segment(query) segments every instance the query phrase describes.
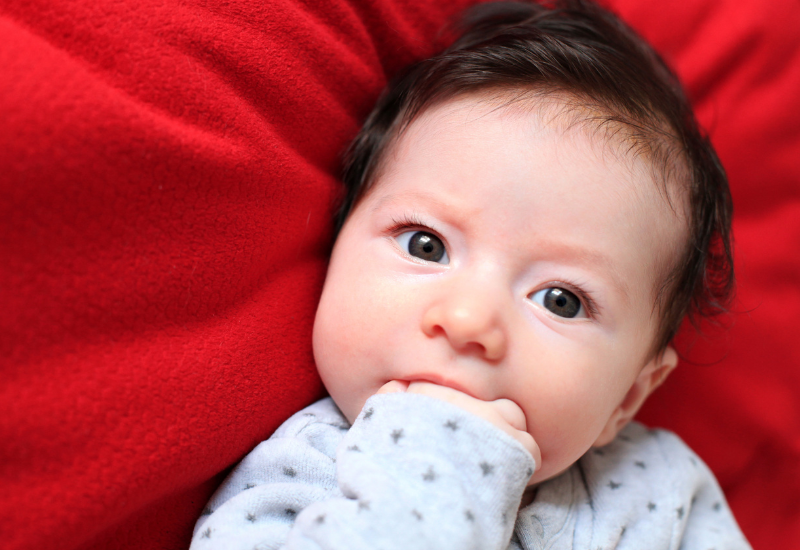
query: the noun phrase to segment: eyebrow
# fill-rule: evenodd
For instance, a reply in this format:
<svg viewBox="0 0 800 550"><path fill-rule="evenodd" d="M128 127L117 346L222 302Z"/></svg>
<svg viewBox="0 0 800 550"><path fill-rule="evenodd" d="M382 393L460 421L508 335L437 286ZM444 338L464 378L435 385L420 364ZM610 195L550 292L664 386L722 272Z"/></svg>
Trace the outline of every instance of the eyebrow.
<svg viewBox="0 0 800 550"><path fill-rule="evenodd" d="M399 200L407 199L410 200L423 200L440 207L448 207L448 204L442 201L431 194L422 192L407 192L403 193L398 193L388 194L381 198L372 208L372 214L383 208L387 204Z"/></svg>
<svg viewBox="0 0 800 550"><path fill-rule="evenodd" d="M540 248L552 251L549 257L564 257L570 260L577 258L582 259L581 264L589 264L602 267L604 272L607 273L611 283L627 301L630 296L630 290L628 285L620 275L616 269L613 262L605 255L597 251L580 246L558 241L549 241L545 240L538 243Z"/></svg>

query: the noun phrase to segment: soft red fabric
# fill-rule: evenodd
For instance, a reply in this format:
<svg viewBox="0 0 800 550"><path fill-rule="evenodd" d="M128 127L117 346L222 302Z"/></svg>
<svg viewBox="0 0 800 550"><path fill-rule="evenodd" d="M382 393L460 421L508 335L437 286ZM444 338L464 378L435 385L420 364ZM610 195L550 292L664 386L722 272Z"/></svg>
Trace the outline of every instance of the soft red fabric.
<svg viewBox="0 0 800 550"><path fill-rule="evenodd" d="M338 155L390 75L410 61L433 52L440 25L471 0L319 0L175 1L1 0L0 15L0 547L12 549L178 549L187 546L193 522L225 470L294 411L323 394L310 356L310 330L331 234L331 205L339 189L335 176ZM686 83L728 169L737 206L736 233L741 297L728 335L698 340L688 355L702 366L684 365L648 405L641 418L680 433L714 468L747 535L757 549L792 547L800 538L800 356L792 338L800 325L800 112L795 103L800 94L800 7L795 0L699 0L664 2L617 0L611 3L674 63Z"/></svg>

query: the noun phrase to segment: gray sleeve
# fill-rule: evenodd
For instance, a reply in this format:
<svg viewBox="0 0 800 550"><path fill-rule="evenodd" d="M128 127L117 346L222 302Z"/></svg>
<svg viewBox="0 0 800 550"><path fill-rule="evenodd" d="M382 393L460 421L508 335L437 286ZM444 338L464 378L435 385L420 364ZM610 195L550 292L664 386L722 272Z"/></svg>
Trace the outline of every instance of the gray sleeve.
<svg viewBox="0 0 800 550"><path fill-rule="evenodd" d="M506 548L512 533L518 504L533 467L533 460L520 444L489 423L447 403L425 396L399 393L373 396L338 446L334 473L335 484L296 482L302 477L297 470L291 485L277 479L260 490L259 498L249 497L256 486L228 500L196 529L193 549L213 548L216 540L221 548L284 548L288 550L385 549L490 550ZM258 505L258 511L250 512L238 502L235 507L230 504L246 493L248 506ZM263 526L255 529L243 528L243 521ZM245 469L245 460L230 477ZM279 461L272 463L271 469L281 468ZM248 513L256 518L251 522L246 518ZM285 512L291 502L293 513ZM270 519L262 521L262 512ZM227 506L231 512L221 514Z"/></svg>
<svg viewBox="0 0 800 550"><path fill-rule="evenodd" d="M196 524L191 545L192 550L224 548L232 550L282 548L299 512L313 502L342 496L336 484L335 451L350 426L330 399L324 399L297 413L283 424L268 440L261 443L238 464L212 497Z"/></svg>

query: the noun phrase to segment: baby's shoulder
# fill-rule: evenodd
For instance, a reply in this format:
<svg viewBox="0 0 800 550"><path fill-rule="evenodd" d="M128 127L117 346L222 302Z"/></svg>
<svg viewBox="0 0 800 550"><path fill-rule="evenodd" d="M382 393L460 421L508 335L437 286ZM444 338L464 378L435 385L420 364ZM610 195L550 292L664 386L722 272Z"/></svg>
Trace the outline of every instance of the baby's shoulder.
<svg viewBox="0 0 800 550"><path fill-rule="evenodd" d="M529 532L541 533L543 537L579 543L575 547L596 548L598 540L618 541L624 536L632 546L656 549L675 548L676 541L684 548L749 548L728 507L723 494L713 474L704 462L675 434L665 430L648 428L638 423L631 423L608 445L591 449L574 465L561 475L539 485L534 501L519 514L518 529L522 534Z"/></svg>
<svg viewBox="0 0 800 550"><path fill-rule="evenodd" d="M713 478L711 471L698 455L676 434L667 430L649 428L637 422L630 422L611 443L602 447L590 449L579 462L580 467L588 481L611 483L610 478L634 480L640 485L671 487L683 486L689 491Z"/></svg>
<svg viewBox="0 0 800 550"><path fill-rule="evenodd" d="M694 470L703 470L705 474L709 469L696 453L676 434L667 430L647 427L637 422L630 422L611 443L602 447L591 449L581 461L582 465L590 470L605 471L623 471L628 470L645 472L668 471L676 475L682 476Z"/></svg>
<svg viewBox="0 0 800 550"><path fill-rule="evenodd" d="M723 510L729 515L723 493L713 473L705 463L678 435L664 429L651 429L639 423L631 423L608 445L590 450L578 463L589 495L613 502L617 510L626 509L626 515L633 518L637 513L647 517L654 517L665 510L674 521L682 525L690 514L694 517L717 516Z"/></svg>

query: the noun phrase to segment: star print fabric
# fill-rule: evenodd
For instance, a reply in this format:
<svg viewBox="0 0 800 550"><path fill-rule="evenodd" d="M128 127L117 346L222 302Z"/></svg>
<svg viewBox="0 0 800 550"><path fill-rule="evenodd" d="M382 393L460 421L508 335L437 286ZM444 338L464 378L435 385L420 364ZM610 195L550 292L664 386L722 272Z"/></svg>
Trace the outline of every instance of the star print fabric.
<svg viewBox="0 0 800 550"><path fill-rule="evenodd" d="M710 470L676 435L631 423L610 445L591 451L563 474L538 486L535 501L518 512L517 508L534 461L517 442L487 422L442 401L419 395L398 393L372 396L351 428L331 399L323 400L294 415L238 465L215 494L195 527L192 550L223 548L227 550L435 549L440 550L576 550L750 550Z"/></svg>
<svg viewBox="0 0 800 550"><path fill-rule="evenodd" d="M371 397L351 429L331 400L326 399L293 416L268 440L262 443L238 465L216 493L195 528L192 549L260 549L273 548L300 549L374 549L501 550L506 548L514 527L517 509L534 463L528 452L517 442L486 421L445 402L416 394L388 394Z"/></svg>
<svg viewBox="0 0 800 550"><path fill-rule="evenodd" d="M515 529L515 540L509 548L527 550L611 550L752 550L730 511L720 488L711 471L675 434L662 430L649 430L639 423L631 423L606 447L591 450L565 473L540 485L535 500L519 512Z"/></svg>

